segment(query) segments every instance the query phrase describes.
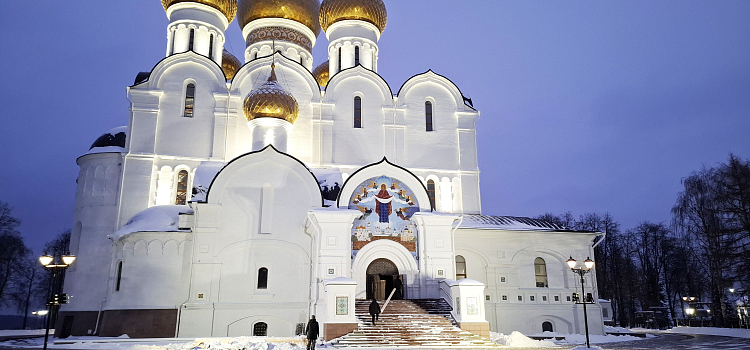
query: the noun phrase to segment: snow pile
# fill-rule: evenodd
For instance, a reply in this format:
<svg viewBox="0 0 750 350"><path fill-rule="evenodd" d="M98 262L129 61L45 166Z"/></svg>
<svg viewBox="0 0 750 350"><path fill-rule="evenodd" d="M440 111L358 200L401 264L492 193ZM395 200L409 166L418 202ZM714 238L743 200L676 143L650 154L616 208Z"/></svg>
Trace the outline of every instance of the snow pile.
<svg viewBox="0 0 750 350"><path fill-rule="evenodd" d="M733 337L746 338L750 338L750 329L725 328L703 327L676 327L664 332L669 333L693 334L708 335L712 335Z"/></svg>
<svg viewBox="0 0 750 350"><path fill-rule="evenodd" d="M108 236L112 239L118 239L128 234L135 232L176 232L181 231L178 226L179 220L179 214L184 213L193 213L193 210L187 205L162 205L145 209L134 216L118 231Z"/></svg>
<svg viewBox="0 0 750 350"><path fill-rule="evenodd" d="M556 346L552 341L544 340L535 340L528 337L517 331L513 331L510 335L507 335L500 333L491 332L490 337L491 341L495 342L501 345L512 347L534 347L539 348L548 347L552 347Z"/></svg>
<svg viewBox="0 0 750 350"><path fill-rule="evenodd" d="M605 325L604 327L605 333L633 333L633 331L631 329L622 327L611 326L607 326Z"/></svg>
<svg viewBox="0 0 750 350"><path fill-rule="evenodd" d="M174 343L162 346L160 345L134 345L130 350L199 350L203 349L230 350L300 350L304 348L304 343L297 344L288 342L275 342L271 339L267 339L260 337L239 337L235 338L196 339L194 342L180 343Z"/></svg>
<svg viewBox="0 0 750 350"><path fill-rule="evenodd" d="M221 162L201 162L201 164L195 169L191 201L201 202L205 202L208 190L213 180L217 174L226 164Z"/></svg>
<svg viewBox="0 0 750 350"><path fill-rule="evenodd" d="M586 345L575 346L577 347L570 349L571 350L592 350L590 349L597 350L604 350L603 348L596 346L586 347Z"/></svg>

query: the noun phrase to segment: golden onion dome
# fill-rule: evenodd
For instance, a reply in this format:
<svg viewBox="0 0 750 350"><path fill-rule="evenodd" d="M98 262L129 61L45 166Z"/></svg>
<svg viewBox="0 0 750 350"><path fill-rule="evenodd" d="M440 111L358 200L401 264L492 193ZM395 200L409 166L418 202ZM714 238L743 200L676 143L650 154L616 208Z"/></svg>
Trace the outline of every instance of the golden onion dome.
<svg viewBox="0 0 750 350"><path fill-rule="evenodd" d="M299 107L297 102L293 95L285 90L277 81L274 66L272 65L271 74L267 81L259 87L251 91L244 100L243 110L247 120L250 121L257 118L276 118L285 120L293 124L297 119L299 115Z"/></svg>
<svg viewBox="0 0 750 350"><path fill-rule="evenodd" d="M334 23L343 20L361 20L369 22L375 25L381 33L384 31L387 21L387 15L386 8L382 0L324 0L320 6L319 21L324 32Z"/></svg>
<svg viewBox="0 0 750 350"><path fill-rule="evenodd" d="M231 80L235 75L239 69L242 65L240 61L233 55L228 51L224 48L222 55L222 62L221 67L226 77L227 81Z"/></svg>
<svg viewBox="0 0 750 350"><path fill-rule="evenodd" d="M161 0L164 9L166 10L172 5L177 3L188 2L192 2L207 5L216 9L222 13L226 17L228 22L232 22L236 15L237 11L237 2L234 0Z"/></svg>
<svg viewBox="0 0 750 350"><path fill-rule="evenodd" d="M241 29L254 20L264 18L283 18L293 20L306 26L311 29L316 37L320 34L320 26L318 22L318 13L320 5L318 0L237 0L238 6L238 23Z"/></svg>
<svg viewBox="0 0 750 350"><path fill-rule="evenodd" d="M313 75L317 81L320 86L327 86L329 79L329 61L325 61L316 67L313 71Z"/></svg>

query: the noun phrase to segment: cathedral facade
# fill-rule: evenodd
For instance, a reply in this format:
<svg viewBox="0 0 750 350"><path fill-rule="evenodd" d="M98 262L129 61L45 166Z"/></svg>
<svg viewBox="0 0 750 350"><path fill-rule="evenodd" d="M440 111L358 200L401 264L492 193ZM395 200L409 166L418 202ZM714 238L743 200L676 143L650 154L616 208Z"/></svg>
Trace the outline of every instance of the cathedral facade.
<svg viewBox="0 0 750 350"><path fill-rule="evenodd" d="M480 113L451 80L430 70L410 77L395 91L378 73L378 44L387 22L386 8L380 0L161 0L168 18L166 56L148 72L139 73L127 92L131 104L128 124L103 134L77 162L80 166L71 252L79 258L68 270L64 289L73 299L59 311L57 334L146 337L185 337L259 335L290 336L297 334L311 315L316 315L327 340L357 329L354 300L367 298L444 299L453 309L453 317L462 328L486 336L491 331L583 333L583 312L573 295L581 290L578 277L565 264L570 255L580 260L593 255L593 246L603 239L601 232L576 231L530 218L482 215L475 127ZM226 28L236 18L247 44L242 62L224 49ZM329 60L314 67L311 52L321 31L328 40ZM599 304L589 304L589 328L594 333L604 333ZM597 300L594 271L586 276L585 289Z"/></svg>

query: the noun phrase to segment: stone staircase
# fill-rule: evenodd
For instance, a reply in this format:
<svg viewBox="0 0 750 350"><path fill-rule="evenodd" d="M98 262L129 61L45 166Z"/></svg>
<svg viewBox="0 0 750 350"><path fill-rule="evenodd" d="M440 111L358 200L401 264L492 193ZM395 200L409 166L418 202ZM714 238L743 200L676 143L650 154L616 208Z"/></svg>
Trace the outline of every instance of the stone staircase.
<svg viewBox="0 0 750 350"><path fill-rule="evenodd" d="M381 314L375 326L372 325L368 309L370 300L356 300L356 314L359 329L342 337L334 344L337 348L356 347L407 347L443 347L494 348L500 345L479 336L459 329L451 314L451 308L443 299L423 299L419 300L391 300L385 312ZM385 302L379 301L381 309Z"/></svg>

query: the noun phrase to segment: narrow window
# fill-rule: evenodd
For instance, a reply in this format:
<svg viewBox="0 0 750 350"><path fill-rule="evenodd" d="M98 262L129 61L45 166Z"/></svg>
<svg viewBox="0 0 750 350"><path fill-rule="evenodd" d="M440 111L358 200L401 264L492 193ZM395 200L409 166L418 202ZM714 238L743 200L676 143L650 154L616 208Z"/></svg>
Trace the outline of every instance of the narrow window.
<svg viewBox="0 0 750 350"><path fill-rule="evenodd" d="M263 267L258 270L258 278L257 289L267 289L268 269L264 267Z"/></svg>
<svg viewBox="0 0 750 350"><path fill-rule="evenodd" d="M258 53L257 50L254 54L254 58L252 59L257 59L258 57Z"/></svg>
<svg viewBox="0 0 750 350"><path fill-rule="evenodd" d="M338 60L337 65L338 67L337 71L341 71L342 64L341 61L342 55L341 51L341 47L339 47L338 50Z"/></svg>
<svg viewBox="0 0 750 350"><path fill-rule="evenodd" d="M193 83L187 84L185 99L185 104L184 117L192 118L195 115L193 114L194 108L195 86Z"/></svg>
<svg viewBox="0 0 750 350"><path fill-rule="evenodd" d="M117 265L116 282L115 291L120 291L122 272L122 261L119 261Z"/></svg>
<svg viewBox="0 0 750 350"><path fill-rule="evenodd" d="M541 257L537 257L534 262L535 274L536 283L536 287L548 287L548 282L547 277L546 266L545 262Z"/></svg>
<svg viewBox="0 0 750 350"><path fill-rule="evenodd" d="M545 332L553 332L553 327L551 322L546 321L542 323L542 331Z"/></svg>
<svg viewBox="0 0 750 350"><path fill-rule="evenodd" d="M188 176L188 172L185 170L181 170L177 176L177 184L175 204L178 205L182 205L186 204L187 190Z"/></svg>
<svg viewBox="0 0 750 350"><path fill-rule="evenodd" d="M212 59L213 59L213 53L214 35L212 34L210 35L209 48L209 52L208 57Z"/></svg>
<svg viewBox="0 0 750 350"><path fill-rule="evenodd" d="M188 50L191 51L193 50L194 42L194 29L192 28L190 29L189 40L189 45Z"/></svg>
<svg viewBox="0 0 750 350"><path fill-rule="evenodd" d="M467 278L466 267L466 262L464 257L460 255L455 256L456 266L456 279L459 280L465 278Z"/></svg>
<svg viewBox="0 0 750 350"><path fill-rule="evenodd" d="M267 324L264 322L257 322L253 327L253 336L266 336L267 334Z"/></svg>
<svg viewBox="0 0 750 350"><path fill-rule="evenodd" d="M360 64L359 53L360 55L359 46L355 46L355 56L354 65L356 66Z"/></svg>
<svg viewBox="0 0 750 350"><path fill-rule="evenodd" d="M427 183L427 191L431 206L434 210L435 206L435 201L436 195L435 197L436 192L435 183L433 180L428 180Z"/></svg>
<svg viewBox="0 0 750 350"><path fill-rule="evenodd" d="M303 57L304 56L300 55L299 62L302 66L303 63Z"/></svg>
<svg viewBox="0 0 750 350"><path fill-rule="evenodd" d="M357 96L354 99L354 127L356 128L360 128L362 127L361 120L361 97Z"/></svg>
<svg viewBox="0 0 750 350"><path fill-rule="evenodd" d="M425 104L425 109L426 127L426 131L433 131L432 103L430 101L426 101Z"/></svg>
<svg viewBox="0 0 750 350"><path fill-rule="evenodd" d="M170 55L173 54L174 54L174 46L176 33L176 29L173 29L171 33L172 39L170 49Z"/></svg>

